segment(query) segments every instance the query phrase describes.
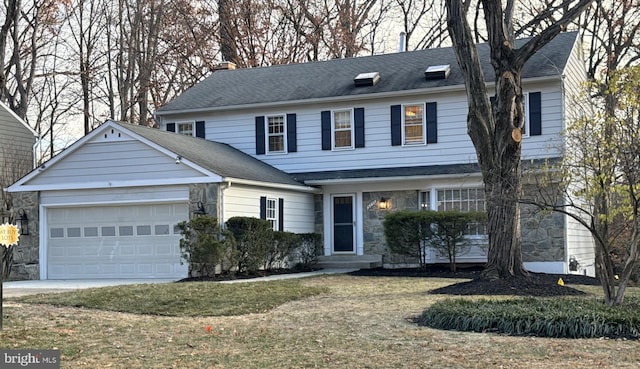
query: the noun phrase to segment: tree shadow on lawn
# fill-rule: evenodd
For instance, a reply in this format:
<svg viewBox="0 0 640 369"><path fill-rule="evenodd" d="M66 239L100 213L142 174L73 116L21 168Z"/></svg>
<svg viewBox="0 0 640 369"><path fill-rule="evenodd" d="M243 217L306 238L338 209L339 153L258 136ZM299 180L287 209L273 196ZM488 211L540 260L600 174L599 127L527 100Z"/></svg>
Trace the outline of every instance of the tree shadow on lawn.
<svg viewBox="0 0 640 369"><path fill-rule="evenodd" d="M365 269L350 273L350 275L359 276L415 277L424 278L434 277L443 278L472 279L469 281L457 283L429 291L432 294L463 295L499 295L547 297L554 296L586 295L585 293L576 289L558 284L560 278L567 284L600 285L599 281L595 278L581 275L569 275L530 273L528 277L516 277L506 280L491 280L480 278L483 267L475 267L459 268L457 272L451 272L448 266L434 265L428 267L424 270L417 268L385 269L381 268L371 269Z"/></svg>

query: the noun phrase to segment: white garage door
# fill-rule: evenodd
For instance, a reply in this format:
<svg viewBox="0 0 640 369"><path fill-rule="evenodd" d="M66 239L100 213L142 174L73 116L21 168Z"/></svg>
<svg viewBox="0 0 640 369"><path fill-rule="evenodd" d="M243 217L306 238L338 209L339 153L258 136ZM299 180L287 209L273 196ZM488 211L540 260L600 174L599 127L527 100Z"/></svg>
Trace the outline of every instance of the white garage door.
<svg viewBox="0 0 640 369"><path fill-rule="evenodd" d="M47 279L139 278L182 278L187 276L187 265L180 265L180 256L179 241L181 237L175 224L188 219L188 204L168 204L51 208L47 210Z"/></svg>

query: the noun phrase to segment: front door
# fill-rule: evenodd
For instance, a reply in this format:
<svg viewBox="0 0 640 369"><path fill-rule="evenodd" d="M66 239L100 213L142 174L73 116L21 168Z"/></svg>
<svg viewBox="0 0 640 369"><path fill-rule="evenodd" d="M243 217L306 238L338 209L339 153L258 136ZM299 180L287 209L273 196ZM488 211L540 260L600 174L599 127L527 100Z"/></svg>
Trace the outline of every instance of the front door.
<svg viewBox="0 0 640 369"><path fill-rule="evenodd" d="M340 253L352 253L355 251L354 232L354 195L348 195L344 196L333 196L333 251Z"/></svg>

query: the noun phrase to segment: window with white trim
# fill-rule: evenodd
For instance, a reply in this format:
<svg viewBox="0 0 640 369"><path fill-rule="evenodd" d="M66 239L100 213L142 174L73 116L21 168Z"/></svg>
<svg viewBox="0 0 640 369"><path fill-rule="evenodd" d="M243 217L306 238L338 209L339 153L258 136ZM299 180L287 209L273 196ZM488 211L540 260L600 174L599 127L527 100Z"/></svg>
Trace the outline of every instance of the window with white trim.
<svg viewBox="0 0 640 369"><path fill-rule="evenodd" d="M189 136L194 136L195 132L194 126L194 122L177 122L176 125L176 133Z"/></svg>
<svg viewBox="0 0 640 369"><path fill-rule="evenodd" d="M486 211L485 194L484 189L480 188L459 188L457 189L441 189L437 190L437 207L438 211L478 211L482 212ZM486 235L486 225L479 223L469 223L466 235L475 236L479 236Z"/></svg>
<svg viewBox="0 0 640 369"><path fill-rule="evenodd" d="M403 135L403 145L412 145L425 144L425 136L426 130L424 112L424 104L412 104L408 105L403 105L402 121Z"/></svg>
<svg viewBox="0 0 640 369"><path fill-rule="evenodd" d="M353 113L351 109L347 110L333 111L332 116L333 144L333 149L354 149L354 140Z"/></svg>
<svg viewBox="0 0 640 369"><path fill-rule="evenodd" d="M285 135L286 133L286 119L284 115L279 115L275 116L267 116L267 153L285 153L286 149L285 145L286 139Z"/></svg>
<svg viewBox="0 0 640 369"><path fill-rule="evenodd" d="M274 198L267 198L266 203L266 219L269 223L272 229L276 231L278 230L278 199Z"/></svg>

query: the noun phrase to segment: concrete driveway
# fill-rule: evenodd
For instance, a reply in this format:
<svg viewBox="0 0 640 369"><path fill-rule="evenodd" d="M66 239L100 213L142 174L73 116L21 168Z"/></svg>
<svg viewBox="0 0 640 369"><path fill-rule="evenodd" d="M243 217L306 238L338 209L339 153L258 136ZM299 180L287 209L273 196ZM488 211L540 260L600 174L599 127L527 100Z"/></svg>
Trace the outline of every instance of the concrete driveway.
<svg viewBox="0 0 640 369"><path fill-rule="evenodd" d="M14 297L33 294L63 292L80 289L103 287L111 286L135 284L164 283L174 282L174 279L105 279L101 280L37 280L15 281L3 282L3 297Z"/></svg>

